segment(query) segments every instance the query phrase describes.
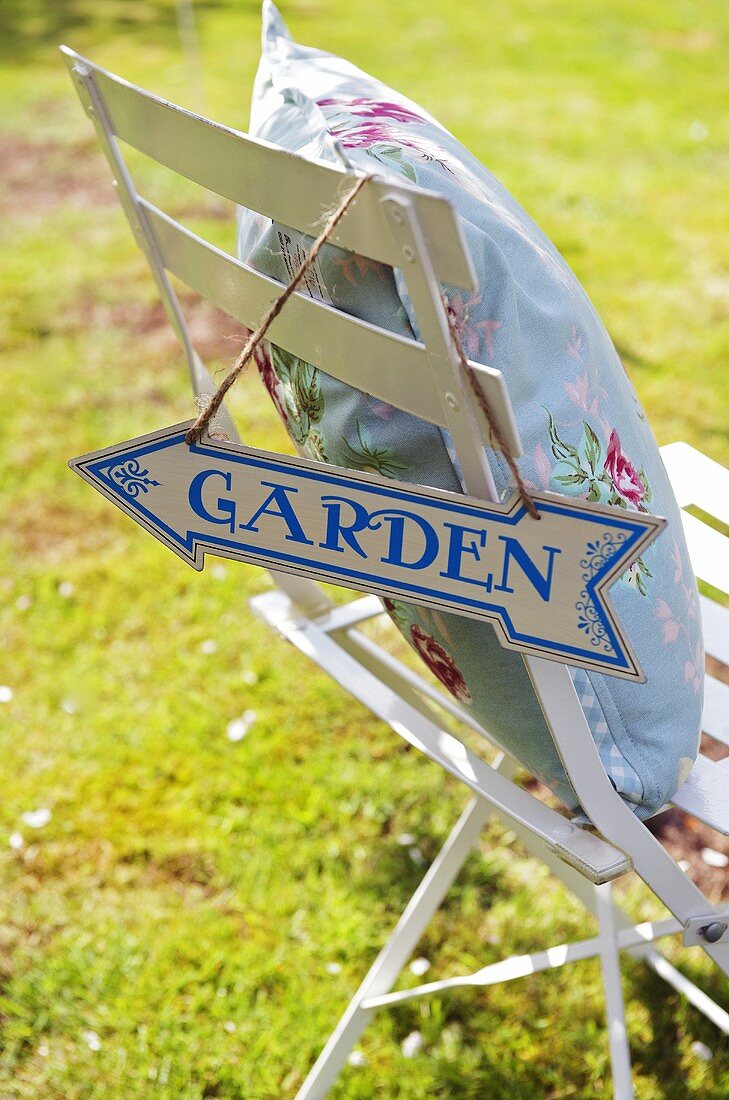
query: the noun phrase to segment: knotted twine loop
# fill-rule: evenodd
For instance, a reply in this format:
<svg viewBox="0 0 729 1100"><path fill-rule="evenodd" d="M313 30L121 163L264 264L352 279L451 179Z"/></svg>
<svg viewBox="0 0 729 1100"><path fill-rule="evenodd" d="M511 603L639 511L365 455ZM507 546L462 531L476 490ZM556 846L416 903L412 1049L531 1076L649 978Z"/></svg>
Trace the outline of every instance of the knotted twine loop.
<svg viewBox="0 0 729 1100"><path fill-rule="evenodd" d="M199 440L217 413L227 393L235 383L262 341L271 325L315 261L322 247L330 237L364 185L371 179L372 175L362 175L337 208L328 218L321 233L314 242L308 255L301 264L288 285L274 302L264 316L255 332L251 334L234 364L216 391L209 399L184 438L190 447Z"/></svg>
<svg viewBox="0 0 729 1100"><path fill-rule="evenodd" d="M453 343L463 372L482 412L487 422L492 439L502 454L516 483L518 493L529 514L537 520L541 520L541 515L537 509L521 475L512 452L495 415L465 354L452 317L448 310L448 302L444 300L445 310Z"/></svg>

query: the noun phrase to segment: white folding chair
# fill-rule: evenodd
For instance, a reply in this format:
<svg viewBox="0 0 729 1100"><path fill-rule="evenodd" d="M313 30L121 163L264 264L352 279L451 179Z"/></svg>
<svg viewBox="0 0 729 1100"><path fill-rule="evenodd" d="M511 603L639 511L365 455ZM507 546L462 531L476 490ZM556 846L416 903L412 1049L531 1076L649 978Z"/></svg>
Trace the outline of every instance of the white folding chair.
<svg viewBox="0 0 729 1100"><path fill-rule="evenodd" d="M512 781L517 763L503 750L491 766L444 728L443 715L489 738L465 710L367 635L361 626L384 612L378 598L366 595L336 606L320 586L297 576L273 574L274 589L252 599L253 610L410 744L467 786L473 796L360 986L298 1094L300 1100L325 1096L375 1010L457 986L486 986L591 957L601 958L615 1097L633 1096L620 974L620 951L639 957L728 1035L729 1014L683 975L652 944L658 938L679 933L687 946L700 945L725 975L729 975L729 909L711 903L618 795L607 778L566 666L528 656L524 661L569 778L597 832L578 826ZM132 229L149 262L170 320L184 347L195 393L210 393L213 384L192 343L168 272L252 329L281 286L202 240L138 194L120 152L119 139L213 192L287 226L315 235L323 211L334 207L356 178L335 165L306 159L198 117L129 84L64 48L64 56L83 105L94 123ZM331 375L450 431L469 493L494 500L495 490L483 443L486 425L462 385L439 290L439 281L471 288L474 274L453 209L442 197L403 183L375 179L361 193L332 238L335 244L404 271L423 341L408 340L355 319L298 292L270 328L270 340ZM392 992L399 974L491 815L501 818L598 919L598 936L507 959L469 974ZM693 505L729 524L729 473L681 442L662 451L682 506ZM729 767L701 757L672 804L724 834L729 834ZM693 515L685 515L686 529L697 575L715 588L729 593L728 540ZM633 869L673 915L665 920L635 925L611 900L611 881ZM520 445L505 386L499 371L473 365L515 453ZM717 660L729 664L729 610L702 597L706 649ZM704 730L729 746L729 687L709 675ZM227 413L222 425L232 440L238 437Z"/></svg>

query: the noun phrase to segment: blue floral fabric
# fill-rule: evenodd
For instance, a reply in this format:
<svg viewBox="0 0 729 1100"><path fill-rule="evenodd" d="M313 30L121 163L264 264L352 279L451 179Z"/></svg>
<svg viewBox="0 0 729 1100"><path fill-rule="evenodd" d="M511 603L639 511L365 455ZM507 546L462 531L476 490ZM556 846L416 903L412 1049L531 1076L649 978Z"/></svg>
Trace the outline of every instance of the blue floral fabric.
<svg viewBox="0 0 729 1100"><path fill-rule="evenodd" d="M528 486L666 516L669 528L611 589L611 597L648 678L644 685L574 669L572 678L606 771L623 799L643 818L656 811L686 778L698 751L703 686L703 657L697 595L676 503L644 413L604 326L565 261L516 201L462 145L420 107L342 59L293 42L272 3L263 7L263 54L254 90L250 132L299 153L407 179L446 195L458 211L480 283L475 293L443 286L451 316L467 355L504 372L525 450L519 466ZM462 489L446 435L437 428L342 383L270 344L257 358L260 373L291 436L306 455L339 465L457 491ZM490 625L386 600L390 616L432 672L485 729L558 794L568 807L578 808L520 657L500 646ZM396 271L327 245L307 281L307 292L359 317L402 334L419 335L406 288ZM259 270L286 282L308 243L299 233L241 210L238 254ZM511 493L508 470L499 454L487 452L501 496Z"/></svg>

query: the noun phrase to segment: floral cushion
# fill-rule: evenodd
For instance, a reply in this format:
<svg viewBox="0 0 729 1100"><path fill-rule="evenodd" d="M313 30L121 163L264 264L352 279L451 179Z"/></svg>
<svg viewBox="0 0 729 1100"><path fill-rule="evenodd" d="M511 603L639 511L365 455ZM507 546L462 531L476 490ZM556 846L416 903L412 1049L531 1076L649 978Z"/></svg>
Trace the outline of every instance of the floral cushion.
<svg viewBox="0 0 729 1100"><path fill-rule="evenodd" d="M529 486L667 516L669 528L612 588L612 598L649 680L645 685L572 669L573 681L606 770L620 795L642 818L654 813L685 779L697 754L702 702L703 658L696 587L689 563L678 510L645 415L602 323L563 258L499 182L424 110L345 61L292 42L274 6L264 2L263 55L255 85L251 123L252 133L302 154L336 161L345 155L355 167L407 178L447 196L458 210L480 283L473 294L445 286L449 310L468 356L504 371L525 451L519 466ZM305 454L339 465L457 491L462 489L447 433L334 379L276 347L270 345L258 358L259 371L287 428ZM490 625L396 601L386 601L392 619L429 668L459 703L471 709L481 724L573 808L578 808L520 657L500 646ZM307 281L307 292L359 317L405 335L419 334L407 291L397 271L327 245ZM286 282L308 242L291 230L242 210L238 254L261 271ZM499 454L488 453L501 496L510 493L509 472Z"/></svg>

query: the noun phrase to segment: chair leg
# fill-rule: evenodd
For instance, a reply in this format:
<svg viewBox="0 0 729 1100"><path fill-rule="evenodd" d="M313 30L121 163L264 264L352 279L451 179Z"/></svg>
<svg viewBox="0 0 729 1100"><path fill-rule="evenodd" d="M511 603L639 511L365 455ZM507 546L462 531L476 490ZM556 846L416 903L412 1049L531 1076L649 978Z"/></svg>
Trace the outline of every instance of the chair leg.
<svg viewBox="0 0 729 1100"><path fill-rule="evenodd" d="M666 959L662 952L649 943L627 949L627 953L633 957L641 960L724 1033L729 1035L729 1013L708 996L697 986ZM595 889L585 877L555 856L545 843L527 829L513 822L510 826L530 852L548 867L552 874L593 913L597 916ZM618 929L630 927L635 923L613 902L616 922Z"/></svg>
<svg viewBox="0 0 729 1100"><path fill-rule="evenodd" d="M617 932L616 911L612 901L610 883L594 887L596 910L600 926L600 955L605 995L614 1096L615 1100L632 1100L633 1094L630 1054L627 1036L621 981L619 948L617 942Z"/></svg>
<svg viewBox="0 0 729 1100"><path fill-rule="evenodd" d="M729 1013L719 1005L667 960L659 950L648 946L642 946L630 949L628 953L643 960L662 979L685 998L695 1008L699 1011L724 1034L729 1035Z"/></svg>
<svg viewBox="0 0 729 1100"><path fill-rule="evenodd" d="M601 948L600 954L606 1005L609 1043L615 1100L632 1100L633 1095L631 1067L620 975L620 952L616 937L619 926L627 927L632 923L613 902L611 883L593 887L581 874L557 858L542 841L527 830L512 826L530 851L546 865L550 870L599 920ZM662 959L659 952L654 951L655 955Z"/></svg>
<svg viewBox="0 0 729 1100"><path fill-rule="evenodd" d="M325 1097L344 1065L348 1055L366 1026L374 1009L362 1007L367 999L390 991L426 927L466 860L473 845L482 831L491 812L488 802L474 798L469 803L405 909L391 937L376 959L297 1094L297 1100L320 1100Z"/></svg>

